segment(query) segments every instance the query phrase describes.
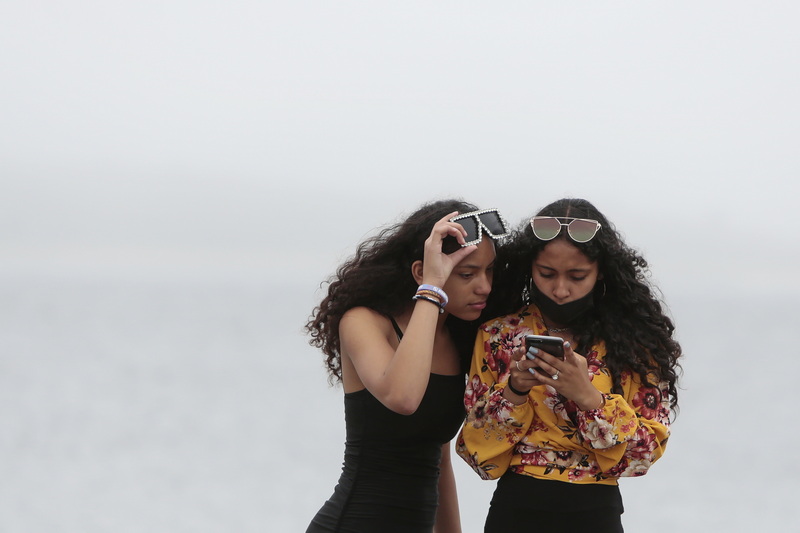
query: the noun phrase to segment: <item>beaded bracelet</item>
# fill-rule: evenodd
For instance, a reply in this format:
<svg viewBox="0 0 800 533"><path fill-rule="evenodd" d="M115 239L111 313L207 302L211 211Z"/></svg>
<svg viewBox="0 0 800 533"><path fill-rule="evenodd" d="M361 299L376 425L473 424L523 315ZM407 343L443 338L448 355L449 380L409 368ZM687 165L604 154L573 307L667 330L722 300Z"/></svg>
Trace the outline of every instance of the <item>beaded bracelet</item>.
<svg viewBox="0 0 800 533"><path fill-rule="evenodd" d="M418 295L422 295L427 296L433 298L438 301L441 305L444 305L443 299L441 297L438 293L428 290L418 290L416 294Z"/></svg>
<svg viewBox="0 0 800 533"><path fill-rule="evenodd" d="M514 388L511 383L511 379L509 377L509 379L506 386L508 387L511 392L519 396L525 397L529 394L531 389L525 392L520 391Z"/></svg>
<svg viewBox="0 0 800 533"><path fill-rule="evenodd" d="M417 294L411 299L416 300L424 300L432 303L438 307L440 314L444 312L444 307L439 300L433 298L425 295Z"/></svg>
<svg viewBox="0 0 800 533"><path fill-rule="evenodd" d="M444 290L438 287L428 284L423 284L418 287L418 291L431 291L439 296L443 307L446 306L449 300L447 295Z"/></svg>

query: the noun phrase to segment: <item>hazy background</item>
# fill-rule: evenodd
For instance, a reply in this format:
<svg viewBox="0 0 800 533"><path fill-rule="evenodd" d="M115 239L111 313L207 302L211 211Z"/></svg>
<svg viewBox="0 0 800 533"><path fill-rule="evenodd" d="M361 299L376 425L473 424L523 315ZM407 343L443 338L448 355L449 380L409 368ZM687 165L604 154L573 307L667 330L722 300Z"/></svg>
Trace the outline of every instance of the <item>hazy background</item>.
<svg viewBox="0 0 800 533"><path fill-rule="evenodd" d="M344 436L341 389L328 387L320 355L309 347L300 329L321 294L317 287L366 235L431 199L458 196L484 207L499 207L514 224L556 198L576 195L593 201L648 260L673 316L686 353L681 410L667 454L644 478L622 481L628 531L795 530L797 478L795 405L800 244L797 214L800 117L800 7L794 2L329 2L81 1L2 3L0 32L0 532L132 532L301 531L332 490L341 468ZM492 488L456 459L465 533L481 531Z"/></svg>

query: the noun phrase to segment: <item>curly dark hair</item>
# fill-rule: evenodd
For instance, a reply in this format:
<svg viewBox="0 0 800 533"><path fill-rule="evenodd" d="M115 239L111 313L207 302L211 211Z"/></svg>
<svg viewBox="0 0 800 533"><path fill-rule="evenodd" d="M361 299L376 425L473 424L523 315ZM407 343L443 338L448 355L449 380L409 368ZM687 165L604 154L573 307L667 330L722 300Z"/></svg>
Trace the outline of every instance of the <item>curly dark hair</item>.
<svg viewBox="0 0 800 533"><path fill-rule="evenodd" d="M576 333L577 351L583 353L599 340L605 341L607 351L606 362L613 380L613 392L621 393L621 373L630 370L640 375L649 386L655 386L651 379L667 382L671 406L676 409L678 400L677 381L680 367L678 360L682 354L681 345L672 337L675 329L672 320L665 314L657 289L649 283L648 263L640 254L625 244L615 228L595 206L583 199L564 198L551 203L538 212L537 216L571 217L596 220L601 223L601 228L593 239L585 243L568 240L591 260L597 262L602 279L594 286L594 307L572 326ZM543 241L534 236L530 223L526 220L503 249L507 272L494 288L495 296L502 294L509 313L531 303L533 286L531 266L540 252L550 241ZM565 228L555 239L568 239Z"/></svg>
<svg viewBox="0 0 800 533"><path fill-rule="evenodd" d="M349 309L362 306L367 307L389 317L401 314L410 304L418 286L411 273L411 266L415 261L423 259L425 242L436 222L451 212L465 213L478 210L476 206L457 199L449 199L425 204L402 222L386 228L361 243L353 256L341 265L329 280L327 294L313 311L304 329L310 336L309 344L321 349L326 356L326 364L331 381L341 381L341 368L339 326L341 318ZM466 368L479 321L466 322L451 315L445 320L462 358L462 366ZM454 237L446 237L443 243L443 252L448 253L455 251L459 246Z"/></svg>

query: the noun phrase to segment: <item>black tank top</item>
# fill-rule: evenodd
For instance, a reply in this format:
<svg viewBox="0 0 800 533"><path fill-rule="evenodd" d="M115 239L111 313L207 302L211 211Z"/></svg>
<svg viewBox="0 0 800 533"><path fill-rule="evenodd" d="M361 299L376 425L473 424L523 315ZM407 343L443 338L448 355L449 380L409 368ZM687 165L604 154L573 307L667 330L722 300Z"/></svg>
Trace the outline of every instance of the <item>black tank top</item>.
<svg viewBox="0 0 800 533"><path fill-rule="evenodd" d="M393 412L378 401L367 389L344 394L346 429L345 459L341 476L333 494L314 518L306 533L328 532L379 533L426 533L432 531L438 500L438 484L441 447L456 435L465 417L463 402L466 376L431 374L425 394L417 411L407 416ZM402 332L392 319L398 338L402 338Z"/></svg>

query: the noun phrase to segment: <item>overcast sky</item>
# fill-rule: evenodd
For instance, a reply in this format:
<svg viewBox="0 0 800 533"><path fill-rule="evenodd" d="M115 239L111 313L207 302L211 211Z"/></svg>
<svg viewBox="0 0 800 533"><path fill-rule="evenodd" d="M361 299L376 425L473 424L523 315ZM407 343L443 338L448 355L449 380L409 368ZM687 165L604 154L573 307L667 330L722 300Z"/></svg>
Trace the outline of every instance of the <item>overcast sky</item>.
<svg viewBox="0 0 800 533"><path fill-rule="evenodd" d="M614 221L632 245L644 250L657 272L686 272L680 286L725 288L752 274L771 291L800 290L794 275L800 252L796 208L800 121L800 7L794 2L327 2L97 1L5 3L0 24L0 223L0 258L7 274L40 270L185 275L189 271L228 275L325 277L366 233L431 199L456 195L485 207L499 206L515 224L558 196L571 195L589 198Z"/></svg>

